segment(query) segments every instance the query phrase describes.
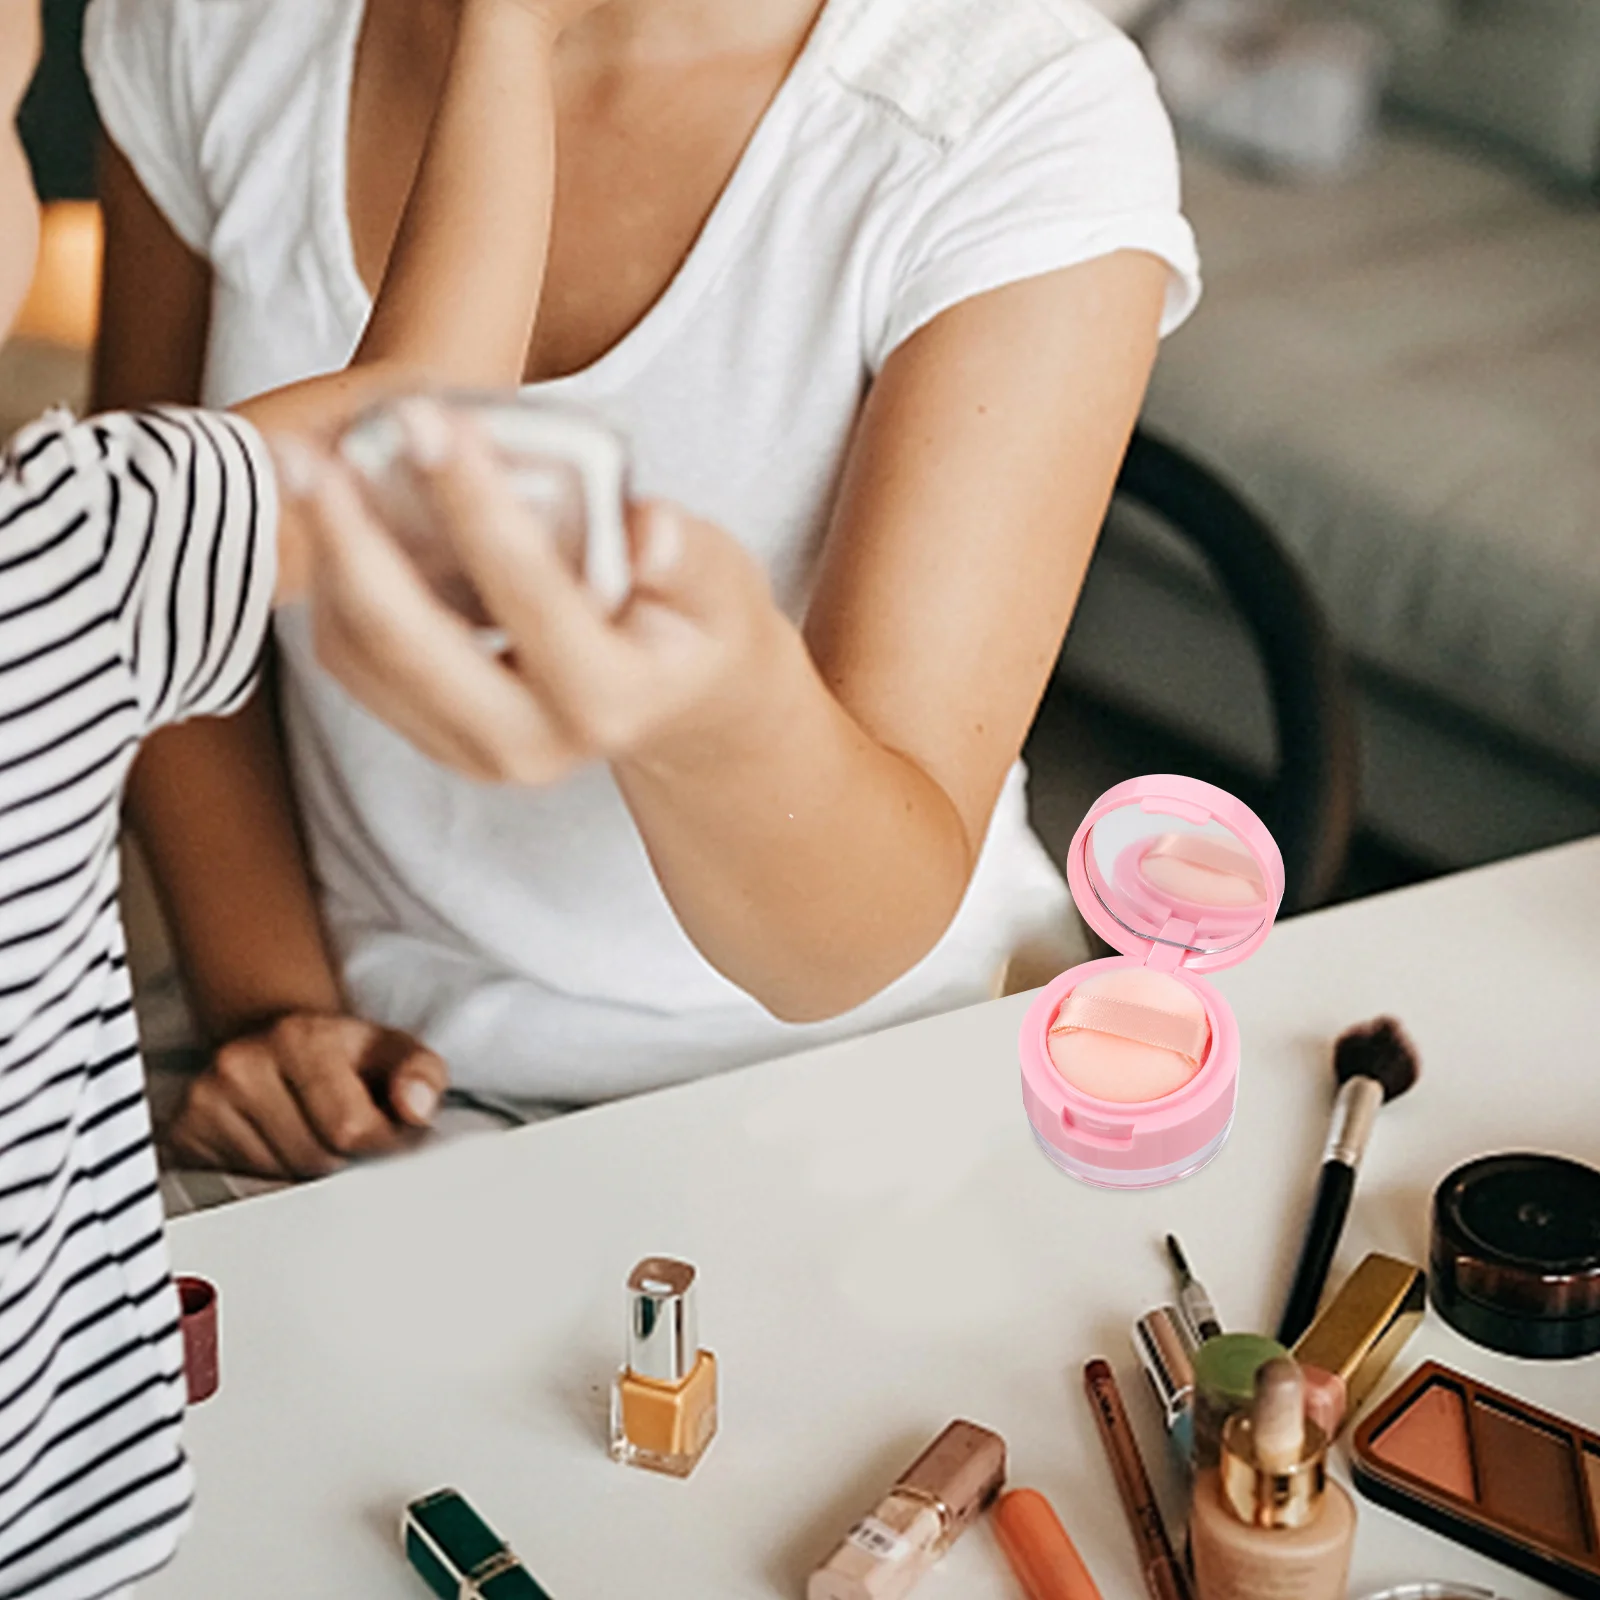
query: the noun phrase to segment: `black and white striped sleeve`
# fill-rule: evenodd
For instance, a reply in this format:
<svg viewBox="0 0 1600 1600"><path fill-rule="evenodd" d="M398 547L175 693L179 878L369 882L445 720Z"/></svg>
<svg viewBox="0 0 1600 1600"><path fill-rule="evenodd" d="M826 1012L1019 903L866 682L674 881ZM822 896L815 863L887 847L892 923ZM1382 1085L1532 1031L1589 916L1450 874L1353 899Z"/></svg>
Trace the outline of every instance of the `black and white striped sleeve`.
<svg viewBox="0 0 1600 1600"><path fill-rule="evenodd" d="M248 696L259 659L276 579L277 497L272 469L258 434L241 419L211 413L162 409L76 421L54 414L19 435L11 450L0 492L0 566L9 590L24 585L63 649L110 624L117 655L131 677L143 732L196 715L224 714ZM10 623L12 608L0 608L0 627Z"/></svg>
<svg viewBox="0 0 1600 1600"><path fill-rule="evenodd" d="M197 413L164 412L79 422L51 417L21 434L0 463L0 1595L38 1600L93 1600L123 1589L167 1560L187 1519L192 1485L181 1445L182 1357L117 899L119 822L123 783L142 737L167 722L233 708L251 688L276 578L276 497L263 446L246 423Z"/></svg>

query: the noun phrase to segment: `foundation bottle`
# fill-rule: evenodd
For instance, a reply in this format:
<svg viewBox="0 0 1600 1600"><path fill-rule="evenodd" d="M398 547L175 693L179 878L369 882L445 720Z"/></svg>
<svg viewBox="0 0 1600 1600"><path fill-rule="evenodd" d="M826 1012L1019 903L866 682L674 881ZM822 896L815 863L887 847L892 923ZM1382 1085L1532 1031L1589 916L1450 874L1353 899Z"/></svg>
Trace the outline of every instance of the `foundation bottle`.
<svg viewBox="0 0 1600 1600"><path fill-rule="evenodd" d="M639 1263L628 1279L628 1341L626 1362L614 1381L611 1408L611 1455L620 1463L687 1478L707 1450L717 1430L717 1368L714 1353L699 1347L695 1299L695 1269L687 1263L667 1258L649 1258Z"/></svg>
<svg viewBox="0 0 1600 1600"><path fill-rule="evenodd" d="M1202 1472L1196 1483L1190 1526L1190 1548L1199 1600L1344 1600L1356 1519L1350 1495L1326 1474L1327 1437L1305 1417L1306 1392L1303 1376L1294 1361L1278 1358L1258 1371L1252 1409L1229 1419L1223 1430L1220 1463Z"/></svg>
<svg viewBox="0 0 1600 1600"><path fill-rule="evenodd" d="M1289 1350L1275 1341L1249 1332L1223 1333L1203 1342L1193 1357L1194 1387L1192 1441L1194 1471L1218 1466L1224 1427L1231 1416L1249 1410L1254 1400L1257 1374L1270 1360L1286 1358Z"/></svg>
<svg viewBox="0 0 1600 1600"><path fill-rule="evenodd" d="M962 1534L998 1496L1005 1481L1006 1447L1000 1436L975 1424L959 1420L951 1423L899 1478L869 1515L858 1521L825 1562L809 1578L806 1600L902 1600Z"/></svg>

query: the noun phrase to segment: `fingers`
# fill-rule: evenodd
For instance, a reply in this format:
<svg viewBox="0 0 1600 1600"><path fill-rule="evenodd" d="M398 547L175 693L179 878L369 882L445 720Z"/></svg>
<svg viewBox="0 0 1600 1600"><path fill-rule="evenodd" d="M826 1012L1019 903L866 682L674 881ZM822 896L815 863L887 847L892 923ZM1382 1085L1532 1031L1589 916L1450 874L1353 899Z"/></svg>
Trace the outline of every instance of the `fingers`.
<svg viewBox="0 0 1600 1600"><path fill-rule="evenodd" d="M231 1042L219 1050L211 1068L196 1080L167 1140L177 1155L196 1164L280 1179L318 1178L341 1168L350 1157L384 1154L400 1148L416 1129L429 1125L449 1077L443 1060L408 1036L352 1017L294 1015L282 1019L267 1032Z"/></svg>
<svg viewBox="0 0 1600 1600"><path fill-rule="evenodd" d="M470 629L434 597L367 509L348 471L330 458L320 456L304 503L313 563L311 606L319 658L359 700L434 759L486 780L548 781L569 771L575 761L553 721L514 673L482 651Z"/></svg>
<svg viewBox="0 0 1600 1600"><path fill-rule="evenodd" d="M448 1082L448 1072L443 1060L432 1051L403 1035L390 1033L381 1047L370 1059L364 1075L393 1118L411 1128L425 1128L430 1126Z"/></svg>
<svg viewBox="0 0 1600 1600"><path fill-rule="evenodd" d="M543 522L522 501L479 430L426 399L400 405L410 471L483 604L511 641L506 656L491 659L461 619L444 608L374 518L347 469L321 456L307 498L313 566L311 595L318 656L348 690L431 757L480 779L536 785L559 781L587 760L626 757L686 726L744 708L773 653L762 645L781 631L763 570L739 544L720 529L665 504L636 507L629 517L637 584L630 602L614 618L563 558Z"/></svg>
<svg viewBox="0 0 1600 1600"><path fill-rule="evenodd" d="M324 1176L341 1166L341 1157L321 1141L283 1080L269 1039L257 1036L224 1045L209 1070L194 1082L182 1114L172 1129L172 1142L178 1149L219 1167L275 1178L307 1178Z"/></svg>
<svg viewBox="0 0 1600 1600"><path fill-rule="evenodd" d="M609 693L627 657L597 597L559 554L546 526L517 496L508 474L501 469L478 430L423 399L401 406L413 467L432 504L435 521L446 530L487 609L512 637L521 669L545 692L548 704L570 733L581 733L588 704Z"/></svg>
<svg viewBox="0 0 1600 1600"><path fill-rule="evenodd" d="M721 530L664 504L635 509L629 524L638 569L635 593L615 619L559 555L541 522L517 499L511 482L476 429L455 421L431 401L407 401L402 409L413 467L433 502L434 520L447 528L486 606L513 640L515 668L544 704L576 755L611 760L635 751L698 697L717 693L762 621L774 615L763 572L742 548Z"/></svg>
<svg viewBox="0 0 1600 1600"><path fill-rule="evenodd" d="M376 1039L389 1037L385 1031L354 1017L291 1016L278 1022L270 1036L285 1093L297 1104L304 1122L324 1148L338 1157L388 1153L398 1145L400 1135L363 1074Z"/></svg>
<svg viewBox="0 0 1600 1600"><path fill-rule="evenodd" d="M183 1164L273 1179L288 1179L294 1177L243 1114L230 1105L212 1078L205 1075L194 1082L182 1111L169 1130L168 1143Z"/></svg>

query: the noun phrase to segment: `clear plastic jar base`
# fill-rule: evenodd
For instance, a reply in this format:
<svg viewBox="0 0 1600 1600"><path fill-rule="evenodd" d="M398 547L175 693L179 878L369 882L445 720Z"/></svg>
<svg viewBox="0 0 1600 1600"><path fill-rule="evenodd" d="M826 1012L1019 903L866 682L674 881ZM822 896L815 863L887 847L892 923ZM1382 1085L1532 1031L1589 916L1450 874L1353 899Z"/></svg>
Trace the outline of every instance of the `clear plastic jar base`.
<svg viewBox="0 0 1600 1600"><path fill-rule="evenodd" d="M1182 1160L1162 1168L1127 1171L1118 1171L1102 1167L1091 1167L1077 1161L1050 1143L1030 1121L1029 1125L1040 1148L1056 1168L1079 1181L1098 1188L1139 1190L1162 1186L1190 1177L1208 1165L1221 1151L1231 1132L1231 1119L1207 1146Z"/></svg>

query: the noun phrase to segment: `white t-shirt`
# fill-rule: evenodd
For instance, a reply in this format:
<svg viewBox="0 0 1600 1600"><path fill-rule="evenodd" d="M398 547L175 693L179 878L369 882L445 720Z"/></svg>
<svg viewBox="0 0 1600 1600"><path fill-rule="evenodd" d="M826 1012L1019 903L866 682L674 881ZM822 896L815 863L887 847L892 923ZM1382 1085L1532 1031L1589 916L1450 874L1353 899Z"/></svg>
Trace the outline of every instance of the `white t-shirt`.
<svg viewBox="0 0 1600 1600"><path fill-rule="evenodd" d="M1168 124L1138 51L1083 0L829 0L803 54L774 100L687 261L643 321L589 368L537 389L599 409L631 436L637 492L676 500L730 530L764 563L783 609L801 615L864 390L892 350L942 310L986 290L1124 248L1148 250L1172 265L1166 327L1186 316L1198 293L1194 240L1179 211L1177 162ZM714 970L681 931L607 768L535 792L479 786L439 769L358 708L316 667L302 623L280 621L293 762L316 870L353 1003L365 1014L421 1034L450 1060L457 1082L486 1091L580 1103L653 1086L983 998L1010 950L1066 913L1065 887L1027 826L1021 767L1006 784L966 900L945 938L919 966L854 1013L817 1026L785 1026ZM95 0L87 25L87 65L107 128L180 235L216 273L204 399L219 406L346 363L371 307L355 266L345 204L346 113L363 0ZM972 562L982 569L984 529L972 528Z"/></svg>

